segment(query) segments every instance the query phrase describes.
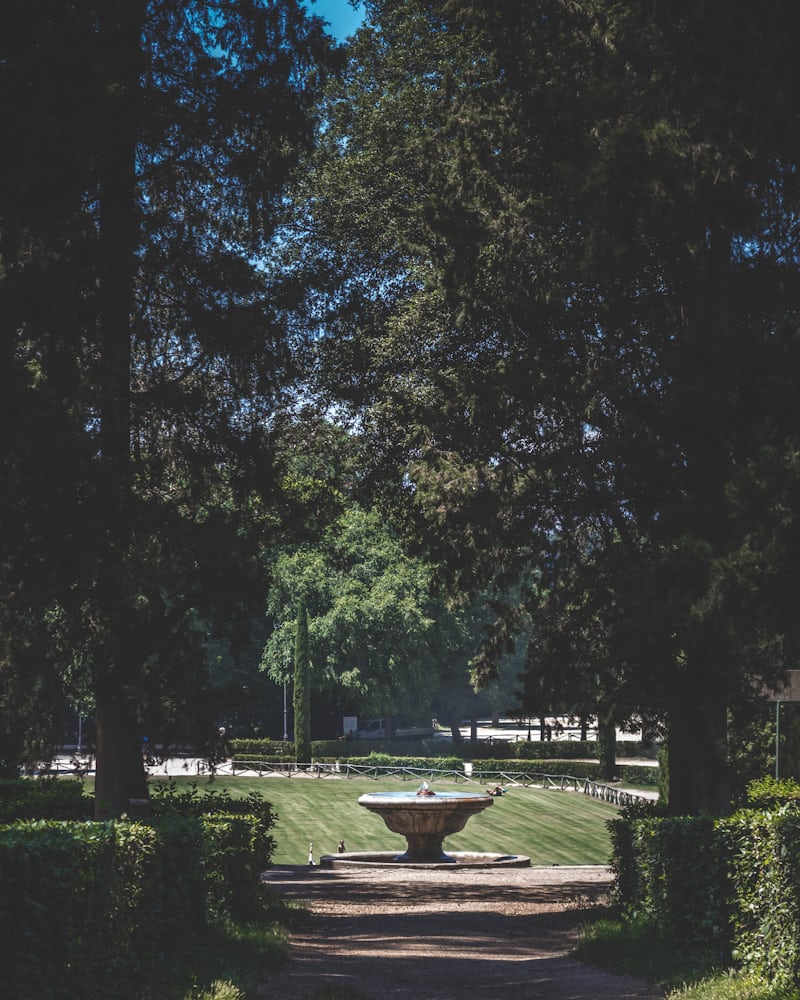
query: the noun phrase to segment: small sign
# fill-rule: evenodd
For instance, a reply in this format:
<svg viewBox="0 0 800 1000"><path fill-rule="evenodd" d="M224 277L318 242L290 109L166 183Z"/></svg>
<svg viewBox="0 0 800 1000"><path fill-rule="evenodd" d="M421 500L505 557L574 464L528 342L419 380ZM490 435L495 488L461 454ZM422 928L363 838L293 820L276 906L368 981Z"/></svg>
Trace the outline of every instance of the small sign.
<svg viewBox="0 0 800 1000"><path fill-rule="evenodd" d="M800 702L800 670L791 670L787 672L787 680L785 685L769 690L765 690L765 696L768 701L775 702Z"/></svg>

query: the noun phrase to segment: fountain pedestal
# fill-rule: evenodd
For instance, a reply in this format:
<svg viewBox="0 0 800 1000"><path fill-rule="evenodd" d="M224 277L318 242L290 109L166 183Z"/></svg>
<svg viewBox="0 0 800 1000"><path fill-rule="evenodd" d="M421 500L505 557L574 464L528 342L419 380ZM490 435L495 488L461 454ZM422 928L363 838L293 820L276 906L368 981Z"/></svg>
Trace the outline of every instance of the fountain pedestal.
<svg viewBox="0 0 800 1000"><path fill-rule="evenodd" d="M493 805L493 798L489 795L464 792L449 792L433 793L426 790L418 793L410 792L379 792L362 795L358 800L358 804L381 816L388 828L406 838L407 850L396 857L396 861L416 861L455 862L453 858L443 852L442 844L445 837L461 831L470 817Z"/></svg>

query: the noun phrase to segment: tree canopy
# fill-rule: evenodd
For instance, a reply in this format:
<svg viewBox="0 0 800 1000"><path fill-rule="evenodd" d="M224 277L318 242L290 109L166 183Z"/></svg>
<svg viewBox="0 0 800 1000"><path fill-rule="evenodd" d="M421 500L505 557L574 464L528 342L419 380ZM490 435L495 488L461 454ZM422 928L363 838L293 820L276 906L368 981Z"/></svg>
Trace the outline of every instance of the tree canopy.
<svg viewBox="0 0 800 1000"><path fill-rule="evenodd" d="M146 794L139 744L144 731L165 718L201 740L205 675L203 629L224 623L234 634L248 622L250 603L263 598L263 573L257 557L277 488L271 421L291 378L285 290L279 289L267 263L291 166L312 141L313 87L331 57L320 23L294 2L221 3L129 0L107 3L77 0L36 6L15 2L8 12L1 62L3 132L7 143L0 207L3 413L3 673L33 699L73 680L92 692L97 722L97 800L99 814L119 814L131 798Z"/></svg>
<svg viewBox="0 0 800 1000"><path fill-rule="evenodd" d="M753 682L784 670L798 647L791 598L797 537L797 427L792 402L798 361L797 234L798 97L793 78L794 23L788 3L763 10L708 1L645 7L602 2L481 5L462 0L444 3L375 1L351 50L349 70L330 92L319 153L297 228L308 268L322 277L307 314L322 332L316 369L327 391L353 408L374 448L376 473L400 470L409 521L462 590L538 573L526 603L533 620L530 669L599 682L622 716L643 715L663 723L670 746L671 804L676 811L723 810L728 797L724 753L726 709L753 698Z"/></svg>
<svg viewBox="0 0 800 1000"><path fill-rule="evenodd" d="M306 545L280 553L274 561L267 611L275 626L266 644L261 663L276 682L287 680L299 598L303 593L307 604L310 659L315 695L342 709L342 714L383 715L400 714L413 719L429 708L456 624L433 592L433 570L421 560L408 555L377 511L368 512L353 504L331 525L316 545ZM461 664L466 675L466 657Z"/></svg>
<svg viewBox="0 0 800 1000"><path fill-rule="evenodd" d="M145 791L138 740L150 724L199 733L210 726L206 635L224 632L241 645L255 609L264 607L267 564L275 558L270 610L279 626L264 657L274 676L287 676L299 593L307 593L311 673L380 712L409 707L436 689L435 667L460 661L472 631L431 594L432 573L443 568L462 614L477 594L499 594L484 653L472 663L478 681L491 682L498 657L526 628L528 692L572 693L583 711L594 695L618 721L636 716L663 727L670 753L670 804L675 811L724 810L728 795L726 712L747 705L795 659L800 641L794 606L800 477L796 389L800 355L798 296L800 95L795 84L796 18L788 0L765 7L698 0L644 6L599 0L476 3L471 0L371 0L341 70L319 23L295 0L75 0L34 5L12 0L0 53L0 118L7 147L0 190L0 516L5 535L0 563L0 712L10 720L0 754L11 759L38 717L51 718L62 691L95 702L98 732L98 813L113 815ZM309 434L336 438L329 415L357 429L358 462L342 448L306 448ZM415 546L409 551L384 523L390 507ZM341 477L357 478L359 503L341 498ZM326 419L304 421L312 401Z"/></svg>

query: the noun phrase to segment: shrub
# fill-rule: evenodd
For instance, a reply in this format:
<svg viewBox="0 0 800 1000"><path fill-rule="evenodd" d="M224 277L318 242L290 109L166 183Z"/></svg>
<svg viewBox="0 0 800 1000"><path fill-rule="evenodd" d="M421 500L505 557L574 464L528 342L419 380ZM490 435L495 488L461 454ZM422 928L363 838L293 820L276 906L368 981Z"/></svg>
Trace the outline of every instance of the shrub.
<svg viewBox="0 0 800 1000"><path fill-rule="evenodd" d="M766 810L775 808L787 803L796 803L800 798L800 783L793 779L778 780L769 776L753 781L747 785L746 796L748 805L756 809Z"/></svg>
<svg viewBox="0 0 800 1000"><path fill-rule="evenodd" d="M246 815L256 817L260 824L261 835L265 835L276 824L271 805L260 792L252 791L246 796L239 798L234 798L228 789L205 788L201 793L196 782L191 783L187 789L179 790L175 780L160 782L151 786L151 804L154 815L174 814L197 817L213 815ZM270 853L273 845L272 838L268 838Z"/></svg>
<svg viewBox="0 0 800 1000"><path fill-rule="evenodd" d="M502 759L498 760L488 759L473 763L472 772L473 776L481 776L481 780L498 778L503 774L521 774L560 776L583 780L602 781L600 763L591 762L544 759L526 762L515 759Z"/></svg>
<svg viewBox="0 0 800 1000"><path fill-rule="evenodd" d="M196 822L172 818L159 824L89 823L42 821L16 823L0 828L0 880L4 889L0 902L0 920L5 931L0 937L0 957L5 995L50 1000L60 1000L77 996L91 1000L130 1000L130 982L140 980L143 968L155 977L169 965L175 949L190 940L205 920L199 847L201 839Z"/></svg>
<svg viewBox="0 0 800 1000"><path fill-rule="evenodd" d="M657 787L659 782L659 768L636 765L628 765L618 769L620 779L624 784L651 787Z"/></svg>
<svg viewBox="0 0 800 1000"><path fill-rule="evenodd" d="M0 779L0 823L10 823L20 820L49 819L73 820L90 819L93 813L93 798L84 795L83 782L78 778L46 778L34 778Z"/></svg>
<svg viewBox="0 0 800 1000"><path fill-rule="evenodd" d="M231 739L229 744L232 754L241 758L248 758L252 759L252 755L271 755L295 759L294 743L290 741L261 739L254 739Z"/></svg>
<svg viewBox="0 0 800 1000"><path fill-rule="evenodd" d="M735 939L734 956L745 969L765 979L796 984L800 981L800 808L796 802L772 812L748 810L739 813L728 823L734 848L732 852L737 904L733 920Z"/></svg>
<svg viewBox="0 0 800 1000"><path fill-rule="evenodd" d="M173 782L153 789L154 817L138 822L19 821L0 827L0 926L0 963L3 969L4 995L59 1000L79 996L87 1000L123 1000L161 995L159 987L174 968L176 955L184 955L196 945L209 922L254 915L261 896L260 873L269 865L274 843L269 831L275 823L271 807L258 793L234 800L226 790L198 794L197 785L179 794ZM0 799L6 805L32 800L13 788L3 788ZM60 791L48 799L46 791L34 793L35 802L53 810ZM75 790L70 790L68 802L77 802Z"/></svg>
<svg viewBox="0 0 800 1000"><path fill-rule="evenodd" d="M262 822L257 816L212 814L203 816L205 889L210 918L216 920L229 916L235 919L247 919L257 914L261 898L261 885L260 874L269 866L274 844L272 838L267 836Z"/></svg>

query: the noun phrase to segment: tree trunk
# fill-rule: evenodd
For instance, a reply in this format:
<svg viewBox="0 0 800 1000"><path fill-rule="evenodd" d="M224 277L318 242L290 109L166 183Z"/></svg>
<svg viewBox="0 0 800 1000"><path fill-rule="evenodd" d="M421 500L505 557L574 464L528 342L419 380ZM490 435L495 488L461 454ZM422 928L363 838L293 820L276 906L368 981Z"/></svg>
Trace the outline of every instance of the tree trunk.
<svg viewBox="0 0 800 1000"><path fill-rule="evenodd" d="M102 51L107 60L102 80L105 115L99 187L99 404L102 517L103 555L97 572L98 603L103 634L95 667L97 745L96 814L103 819L129 810L130 800L148 797L133 710L121 694L134 680L136 664L130 663L131 619L126 613L131 597L126 588L127 566L132 540L129 499L131 487L131 416L130 412L131 328L137 223L135 170L141 58L140 43L143 9L141 0L121 0L108 6L100 30Z"/></svg>
<svg viewBox="0 0 800 1000"><path fill-rule="evenodd" d="M708 252L703 266L697 272L691 293L683 392L693 418L693 430L686 444L686 508L681 529L686 537L695 536L708 551L704 563L724 552L729 543L727 487L731 474L727 423L733 387L730 366L731 343L730 290L731 234L723 224L713 218L708 227ZM730 789L727 771L727 689L732 683L720 658L725 638L717 634L713 616L709 616L686 642L682 663L677 665L668 711L669 810L673 815L726 814L730 807ZM703 587L708 585L696 570L697 580L692 598L695 603L704 601ZM724 205L717 214L724 219Z"/></svg>
<svg viewBox="0 0 800 1000"><path fill-rule="evenodd" d="M597 733L598 755L601 775L605 781L612 781L616 776L616 727L613 717L605 712L601 708L598 715L598 729Z"/></svg>
<svg viewBox="0 0 800 1000"><path fill-rule="evenodd" d="M668 808L672 815L726 815L730 810L730 787L727 764L727 715L724 697L712 690L710 684L700 685L697 672L694 677L695 683L687 683L683 698L674 702L670 713L667 743L668 778Z"/></svg>
<svg viewBox="0 0 800 1000"><path fill-rule="evenodd" d="M141 749L141 735L138 731L132 711L120 693L108 688L96 692L96 729L97 765L95 781L95 818L101 820L118 817L124 813L140 813L143 807L137 804L148 801L148 790Z"/></svg>

